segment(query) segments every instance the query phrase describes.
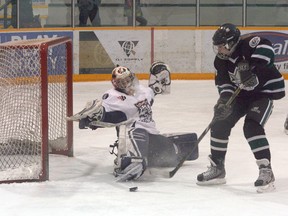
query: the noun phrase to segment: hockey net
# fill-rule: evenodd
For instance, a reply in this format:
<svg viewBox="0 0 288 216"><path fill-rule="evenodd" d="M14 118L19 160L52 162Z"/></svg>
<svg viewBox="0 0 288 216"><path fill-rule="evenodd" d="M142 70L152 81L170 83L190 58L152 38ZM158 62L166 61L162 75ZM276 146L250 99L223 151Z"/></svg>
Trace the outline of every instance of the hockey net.
<svg viewBox="0 0 288 216"><path fill-rule="evenodd" d="M70 38L66 37L60 37L52 39L40 39L9 42L0 44L0 183L35 181L44 181L49 179L49 153L62 154L62 155L73 156L73 127L72 123L66 121L66 117L73 115L72 104L72 43Z"/></svg>

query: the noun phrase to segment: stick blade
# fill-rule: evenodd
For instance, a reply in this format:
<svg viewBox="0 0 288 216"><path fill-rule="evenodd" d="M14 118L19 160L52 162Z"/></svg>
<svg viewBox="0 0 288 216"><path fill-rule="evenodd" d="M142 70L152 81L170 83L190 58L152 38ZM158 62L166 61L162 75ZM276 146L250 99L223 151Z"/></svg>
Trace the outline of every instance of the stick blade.
<svg viewBox="0 0 288 216"><path fill-rule="evenodd" d="M169 173L169 178L171 178L175 175L179 168L177 167L175 168L171 171Z"/></svg>

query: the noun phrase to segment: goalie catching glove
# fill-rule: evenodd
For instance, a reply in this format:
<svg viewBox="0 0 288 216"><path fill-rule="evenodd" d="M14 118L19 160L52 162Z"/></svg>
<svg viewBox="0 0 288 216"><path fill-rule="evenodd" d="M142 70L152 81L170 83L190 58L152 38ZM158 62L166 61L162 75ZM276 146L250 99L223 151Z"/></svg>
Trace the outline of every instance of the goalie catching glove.
<svg viewBox="0 0 288 216"><path fill-rule="evenodd" d="M153 63L150 68L149 87L153 90L155 95L160 94L169 94L170 92L170 87L171 83L170 72L168 65L163 62L157 61Z"/></svg>
<svg viewBox="0 0 288 216"><path fill-rule="evenodd" d="M259 83L259 81L257 75L252 72L254 68L253 67L251 68L248 61L244 60L238 63L236 71L236 82L239 84L243 84L244 86L243 90L250 91L255 89L255 88Z"/></svg>

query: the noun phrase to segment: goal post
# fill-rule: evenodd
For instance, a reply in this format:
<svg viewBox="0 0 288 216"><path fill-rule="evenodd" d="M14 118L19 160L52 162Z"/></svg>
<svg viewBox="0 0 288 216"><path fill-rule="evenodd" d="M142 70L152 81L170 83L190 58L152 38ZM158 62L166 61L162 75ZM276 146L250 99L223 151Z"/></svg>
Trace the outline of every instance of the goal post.
<svg viewBox="0 0 288 216"><path fill-rule="evenodd" d="M66 117L73 115L73 67L72 40L68 37L57 37L59 38L24 40L22 41L13 41L0 44L0 183L36 181L44 181L49 179L49 153L65 155L71 157L73 156L73 123L66 120Z"/></svg>

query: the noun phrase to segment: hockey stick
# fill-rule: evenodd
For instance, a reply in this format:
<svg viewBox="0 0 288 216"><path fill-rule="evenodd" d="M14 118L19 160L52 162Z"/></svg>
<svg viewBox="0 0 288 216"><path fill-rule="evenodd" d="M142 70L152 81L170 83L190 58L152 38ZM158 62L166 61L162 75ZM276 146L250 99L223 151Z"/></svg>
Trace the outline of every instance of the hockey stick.
<svg viewBox="0 0 288 216"><path fill-rule="evenodd" d="M132 119L131 119L117 123L104 122L100 121L93 121L88 124L91 126L93 126L106 128L115 127L123 125L126 125L131 123L135 120ZM66 117L67 121L78 121L79 123L80 119L73 119L73 115L72 117Z"/></svg>
<svg viewBox="0 0 288 216"><path fill-rule="evenodd" d="M131 123L135 120L131 119L128 119L128 120L117 123L113 123L98 121L92 121L89 125L93 126L104 127L115 127L123 125L126 125Z"/></svg>
<svg viewBox="0 0 288 216"><path fill-rule="evenodd" d="M212 120L206 128L202 133L197 140L195 145L193 149L184 157L182 158L173 170L169 172L169 178L172 178L176 173L182 166L184 163L190 156L199 144L200 142L208 132L211 128L212 126L217 120L213 118ZM232 104L232 103L240 92L244 87L244 86L245 85L241 84L232 95L226 103L225 105L228 106Z"/></svg>

